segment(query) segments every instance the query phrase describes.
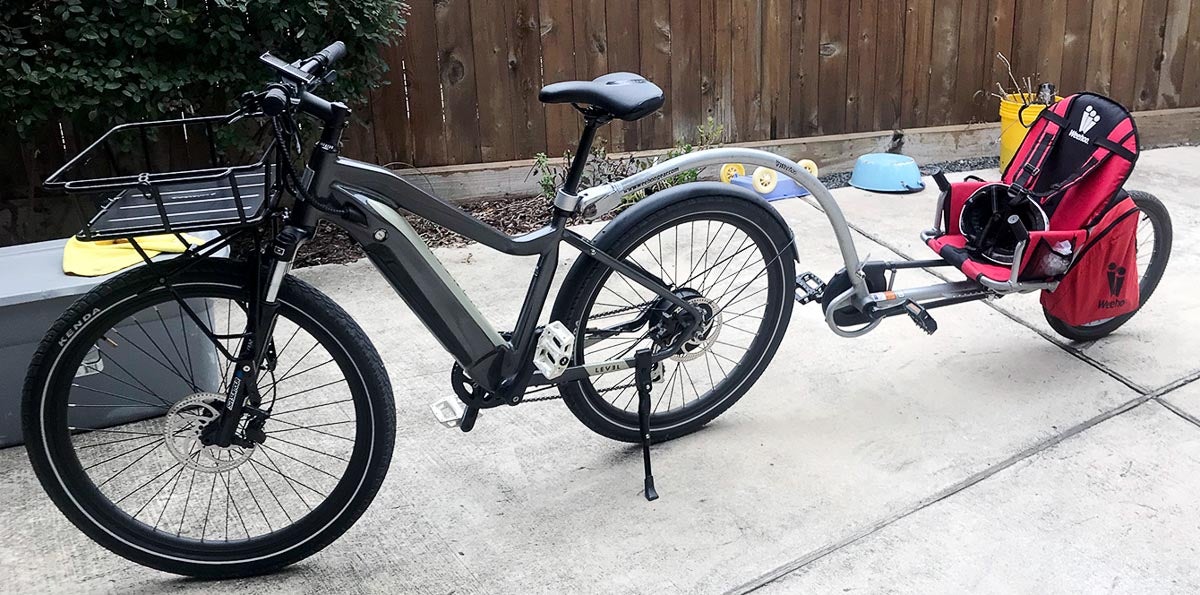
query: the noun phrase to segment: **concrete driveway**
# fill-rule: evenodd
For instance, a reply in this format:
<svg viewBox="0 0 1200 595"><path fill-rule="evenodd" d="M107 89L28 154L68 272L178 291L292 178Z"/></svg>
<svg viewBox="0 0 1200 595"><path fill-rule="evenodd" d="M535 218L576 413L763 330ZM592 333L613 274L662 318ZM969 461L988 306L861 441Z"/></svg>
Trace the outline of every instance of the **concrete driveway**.
<svg viewBox="0 0 1200 595"><path fill-rule="evenodd" d="M187 581L132 565L94 545L62 518L40 491L22 449L0 450L0 562L7 591L233 592L596 593L689 592L1093 592L1198 591L1200 585L1200 382L1200 308L1195 299L1200 271L1200 147L1147 151L1130 186L1156 193L1172 211L1175 247L1165 278L1147 308L1114 336L1094 344L1068 345L1051 333L1033 295L934 311L941 329L931 338L904 320L890 321L863 339L848 340L829 333L816 306L798 307L783 346L767 373L736 407L698 434L654 448L660 500L649 504L641 497L640 452L592 435L558 401L485 411L470 435L436 426L426 404L448 394L449 359L366 262L317 267L296 272L340 301L365 326L390 368L399 418L396 453L387 482L370 510L347 535L313 558L275 576L213 584ZM853 225L860 254L879 259L924 258L929 252L915 236L931 223L935 193L886 197L847 189L834 191ZM498 327L512 324L532 262L471 247L438 250L439 255ZM797 233L803 269L827 278L840 266L826 219L805 200L775 202ZM903 285L937 280L919 270L899 279Z"/></svg>

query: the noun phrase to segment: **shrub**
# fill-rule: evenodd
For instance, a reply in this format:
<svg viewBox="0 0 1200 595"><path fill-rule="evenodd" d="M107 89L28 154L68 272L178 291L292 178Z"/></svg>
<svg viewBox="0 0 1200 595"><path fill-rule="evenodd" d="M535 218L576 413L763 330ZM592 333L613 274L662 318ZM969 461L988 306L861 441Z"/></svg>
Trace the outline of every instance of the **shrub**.
<svg viewBox="0 0 1200 595"><path fill-rule="evenodd" d="M376 47L396 40L403 30L407 6L399 0L34 0L0 4L0 111L24 139L41 125L69 117L77 126L101 131L117 123L176 116L182 113L224 113L240 93L259 88L272 77L257 57L265 50L290 59L311 54L333 40L344 40L350 53L337 67L343 73L331 95L350 100L361 99L368 88L377 85L386 66Z"/></svg>

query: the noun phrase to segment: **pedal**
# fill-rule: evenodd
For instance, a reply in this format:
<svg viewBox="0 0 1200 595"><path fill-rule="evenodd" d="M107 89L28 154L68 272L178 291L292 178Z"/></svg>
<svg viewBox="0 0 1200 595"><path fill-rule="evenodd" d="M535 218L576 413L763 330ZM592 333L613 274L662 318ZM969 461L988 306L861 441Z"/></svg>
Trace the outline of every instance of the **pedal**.
<svg viewBox="0 0 1200 595"><path fill-rule="evenodd" d="M465 405L456 397L446 397L430 404L430 407L438 423L447 428L455 428L459 427L464 416L465 412Z"/></svg>
<svg viewBox="0 0 1200 595"><path fill-rule="evenodd" d="M534 366L548 379L554 379L561 375L570 364L573 354L575 336L560 321L553 321L543 328L538 339L537 347L533 359Z"/></svg>
<svg viewBox="0 0 1200 595"><path fill-rule="evenodd" d="M929 335L933 335L937 330L938 326L935 320L924 307L914 301L909 301L903 305L906 312L915 324Z"/></svg>
<svg viewBox="0 0 1200 595"><path fill-rule="evenodd" d="M811 272L805 272L796 277L795 281L796 285L795 297L796 301L803 305L815 301L819 302L822 298L827 285L821 279Z"/></svg>

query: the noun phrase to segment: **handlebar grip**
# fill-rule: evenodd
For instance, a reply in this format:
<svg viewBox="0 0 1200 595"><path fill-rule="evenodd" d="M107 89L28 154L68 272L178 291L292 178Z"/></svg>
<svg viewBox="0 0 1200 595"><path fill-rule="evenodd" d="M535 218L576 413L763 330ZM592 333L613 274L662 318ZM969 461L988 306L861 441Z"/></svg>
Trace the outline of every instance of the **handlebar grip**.
<svg viewBox="0 0 1200 595"><path fill-rule="evenodd" d="M1008 217L1007 222L1011 229L1018 243L1029 241L1030 236L1029 232L1021 220L1018 215L1013 214Z"/></svg>
<svg viewBox="0 0 1200 595"><path fill-rule="evenodd" d="M932 174L936 184L941 192L949 192L951 189L951 185L943 170L939 169Z"/></svg>
<svg viewBox="0 0 1200 595"><path fill-rule="evenodd" d="M347 52L345 44L340 41L335 41L320 51L317 55L323 63L323 66L328 67L345 56Z"/></svg>
<svg viewBox="0 0 1200 595"><path fill-rule="evenodd" d="M278 86L274 86L269 89L260 101L262 112L269 117L274 117L283 113L287 107L289 102L289 98L285 90Z"/></svg>

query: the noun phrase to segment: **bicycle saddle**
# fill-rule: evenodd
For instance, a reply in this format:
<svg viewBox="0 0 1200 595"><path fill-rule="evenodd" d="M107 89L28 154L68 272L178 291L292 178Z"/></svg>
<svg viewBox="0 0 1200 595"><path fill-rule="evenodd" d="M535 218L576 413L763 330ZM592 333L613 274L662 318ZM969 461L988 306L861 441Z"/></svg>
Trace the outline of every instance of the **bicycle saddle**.
<svg viewBox="0 0 1200 595"><path fill-rule="evenodd" d="M539 100L544 103L569 103L589 105L599 109L615 118L628 121L634 121L652 113L664 104L663 92L659 87L637 74L621 72L608 74L590 81L568 81L550 84L542 88L539 93Z"/></svg>

